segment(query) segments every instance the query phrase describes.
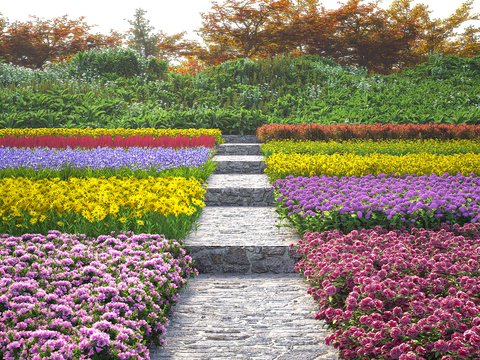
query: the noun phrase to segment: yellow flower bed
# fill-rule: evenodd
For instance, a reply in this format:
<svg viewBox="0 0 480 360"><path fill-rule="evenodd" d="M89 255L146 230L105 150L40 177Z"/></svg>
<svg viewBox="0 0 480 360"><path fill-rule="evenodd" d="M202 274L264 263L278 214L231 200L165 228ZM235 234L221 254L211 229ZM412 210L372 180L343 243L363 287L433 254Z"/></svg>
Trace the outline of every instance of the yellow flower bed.
<svg viewBox="0 0 480 360"><path fill-rule="evenodd" d="M203 135L215 136L215 145L222 144L226 141L221 136L221 131L218 129L158 129L151 128L133 129L116 128L118 129L77 129L55 128L37 128L35 129L29 128L23 129L0 129L0 137L11 136L46 136L51 135L74 136L89 136L96 137L105 135L129 137L132 136L144 136L151 135L155 137L160 137L164 135L168 137L175 137L179 134L184 136L195 137Z"/></svg>
<svg viewBox="0 0 480 360"><path fill-rule="evenodd" d="M201 187L200 181L193 178L189 180L182 177L155 178L151 177L143 179L129 178L119 179L114 177L108 178L84 178L71 178L66 181L61 181L57 178L52 179L32 180L25 178L6 178L0 180L0 214L4 224L14 218L19 222L23 222L22 212L27 211L32 217L30 223L45 221L45 216L53 209L56 214L71 212L81 215L90 222L104 219L108 214L116 218L121 215L120 208L131 210L129 218L141 218L148 210L165 215L172 214L185 214L192 215L195 211L194 205L204 207L203 196L206 190Z"/></svg>
<svg viewBox="0 0 480 360"><path fill-rule="evenodd" d="M340 142L334 141L289 141L285 140L279 141L271 141L261 145L262 154L267 158L274 153L307 153L311 155L319 154L326 155L332 155L336 153L350 153L360 155L367 155L373 153L387 154L399 156L409 154L420 153L441 154L445 155L473 153L477 154L480 153L480 141L463 139L459 140L450 140L446 141L434 140L385 140L379 141L354 139L349 141Z"/></svg>
<svg viewBox="0 0 480 360"><path fill-rule="evenodd" d="M265 171L271 184L276 180L286 178L288 175L310 177L314 174L319 176L323 175L343 177L350 176L361 176L370 174L377 175L382 173L388 175L394 174L399 175L409 174L424 175L436 174L441 175L447 172L452 175L461 173L466 176L473 172L477 177L480 173L480 154L471 154L439 155L426 153L410 154L402 156L398 156L374 153L366 156L351 154L315 155L294 153L290 154L276 153L264 160L267 167Z"/></svg>

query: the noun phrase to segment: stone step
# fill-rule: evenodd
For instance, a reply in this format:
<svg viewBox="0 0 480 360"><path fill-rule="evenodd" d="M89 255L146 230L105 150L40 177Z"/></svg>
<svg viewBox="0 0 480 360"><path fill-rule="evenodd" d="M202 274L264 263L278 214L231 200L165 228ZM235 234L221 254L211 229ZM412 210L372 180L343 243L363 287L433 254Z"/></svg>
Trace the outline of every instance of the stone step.
<svg viewBox="0 0 480 360"><path fill-rule="evenodd" d="M239 206L235 207L215 206L205 206L199 218L197 224L197 231L192 224L192 232L184 239L184 245L189 248L190 255L195 261L194 267L201 273L292 273L296 262L300 259L302 255L295 253L298 248L297 244L300 239L299 234L293 229L282 226L278 229L275 225L281 224L274 207L259 207ZM288 246L294 244L292 248Z"/></svg>
<svg viewBox="0 0 480 360"><path fill-rule="evenodd" d="M215 147L216 155L228 156L235 155L252 155L261 156L260 146L261 144L248 143L241 144L243 143L226 143L224 144L216 145Z"/></svg>
<svg viewBox="0 0 480 360"><path fill-rule="evenodd" d="M211 160L218 163L218 167L214 170L213 174L264 174L264 170L267 168L263 160L262 162L263 156L246 155L239 155L219 156L215 155Z"/></svg>
<svg viewBox="0 0 480 360"><path fill-rule="evenodd" d="M262 143L262 141L258 139L256 135L222 135L225 141L225 143L250 143L248 144L257 143Z"/></svg>
<svg viewBox="0 0 480 360"><path fill-rule="evenodd" d="M149 355L151 360L218 360L222 359L281 360L338 360L338 350L324 344L324 338L330 334L323 321L316 321L312 318L318 310L318 306L311 296L307 294L308 284L299 274L252 274L248 275L234 274L202 274L189 281L187 287L180 290L178 303L172 310L176 313L170 320L162 338L168 342L163 347L149 346Z"/></svg>
<svg viewBox="0 0 480 360"><path fill-rule="evenodd" d="M270 185L265 174L211 174L207 180L208 184L208 189L203 183L201 186L208 191L204 194L204 201L207 206L274 206L274 195Z"/></svg>

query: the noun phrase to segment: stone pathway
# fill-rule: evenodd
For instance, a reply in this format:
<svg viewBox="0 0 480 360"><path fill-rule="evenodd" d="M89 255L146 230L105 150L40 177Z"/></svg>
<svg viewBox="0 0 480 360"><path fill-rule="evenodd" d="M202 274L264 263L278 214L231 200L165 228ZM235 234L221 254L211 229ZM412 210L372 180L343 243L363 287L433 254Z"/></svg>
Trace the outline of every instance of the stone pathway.
<svg viewBox="0 0 480 360"><path fill-rule="evenodd" d="M307 292L308 284L300 274L292 272L299 255L287 247L301 238L291 229L285 228L277 229L274 225L279 223L272 203L273 198L263 170L265 166L261 161L259 143L255 136L224 136L228 144L217 146L217 156L213 159L219 162L219 166L207 181L209 186L205 199L206 206L198 221L200 228L185 239L185 245L190 247L191 255L200 274L190 280L187 288L181 290L177 304L173 309L176 313L170 320L163 338L168 342L164 347L150 347L150 359L248 359L303 360L338 359L338 351L324 344L324 339L329 333L323 322L314 320L314 315L318 310L318 305Z"/></svg>

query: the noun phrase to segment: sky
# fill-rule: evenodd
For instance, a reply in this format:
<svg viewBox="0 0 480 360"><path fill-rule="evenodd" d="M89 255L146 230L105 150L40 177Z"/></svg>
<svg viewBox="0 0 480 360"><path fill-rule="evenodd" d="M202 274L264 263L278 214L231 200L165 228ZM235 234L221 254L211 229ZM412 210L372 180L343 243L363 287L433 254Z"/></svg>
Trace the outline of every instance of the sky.
<svg viewBox="0 0 480 360"><path fill-rule="evenodd" d="M199 29L202 25L202 19L200 12L207 14L212 12L212 0L138 0L124 3L110 0L85 0L77 1L41 0L20 0L15 1L3 1L0 10L2 17L7 19L9 23L34 21L33 15L48 20L67 15L67 20L77 20L82 16L86 17L82 20L91 26L89 33L94 34L101 33L109 36L111 28L122 34L129 30L131 26L127 20L133 20L137 8L147 11L143 17L150 21L148 25L154 28L152 33L156 34L159 30L169 36L186 31L184 39L189 40L195 40L204 46L201 35L193 31ZM410 4L411 9L417 4L426 4L431 12L430 19L444 19L453 14L465 1L437 0L413 0ZM348 0L319 0L319 4L327 10L339 9ZM476 27L480 27L480 20L466 22L455 31L459 34L468 26L472 25ZM474 0L470 14L480 14L480 0ZM377 5L382 9L387 9L394 0L383 0ZM374 0L364 0L359 4L366 4ZM225 0L217 0L219 5L223 4Z"/></svg>

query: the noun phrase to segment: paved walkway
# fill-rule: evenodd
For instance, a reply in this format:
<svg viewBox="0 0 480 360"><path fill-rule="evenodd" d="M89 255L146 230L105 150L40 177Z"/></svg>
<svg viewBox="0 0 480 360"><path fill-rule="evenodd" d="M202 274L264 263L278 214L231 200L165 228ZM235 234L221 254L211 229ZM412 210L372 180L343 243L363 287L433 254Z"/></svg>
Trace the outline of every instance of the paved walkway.
<svg viewBox="0 0 480 360"><path fill-rule="evenodd" d="M181 290L177 306L173 307L176 314L171 319L164 338L167 342L165 347L151 347L150 356L151 360L170 359L225 359L304 360L338 360L337 350L324 345L324 339L329 333L327 329L322 327L320 321L315 322L313 318L318 306L310 295L306 294L308 283L298 274L200 274L190 281L186 289Z"/></svg>
<svg viewBox="0 0 480 360"><path fill-rule="evenodd" d="M314 315L319 309L318 305L307 292L308 284L300 274L293 272L297 253L290 255L288 245L297 242L299 234L290 229L279 229L274 226L277 221L271 188L267 182L258 141L255 136L225 136L228 144L219 147L216 160L220 164L212 178L212 191L205 196L207 206L199 219L200 230L185 240L185 246L191 246L192 257L201 274L190 280L186 289L182 289L177 304L173 309L176 313L169 321L164 339L168 342L162 347L152 347L150 353L151 360L176 359L195 359L338 360L338 351L324 344L324 339L329 333L320 321L315 322Z"/></svg>

